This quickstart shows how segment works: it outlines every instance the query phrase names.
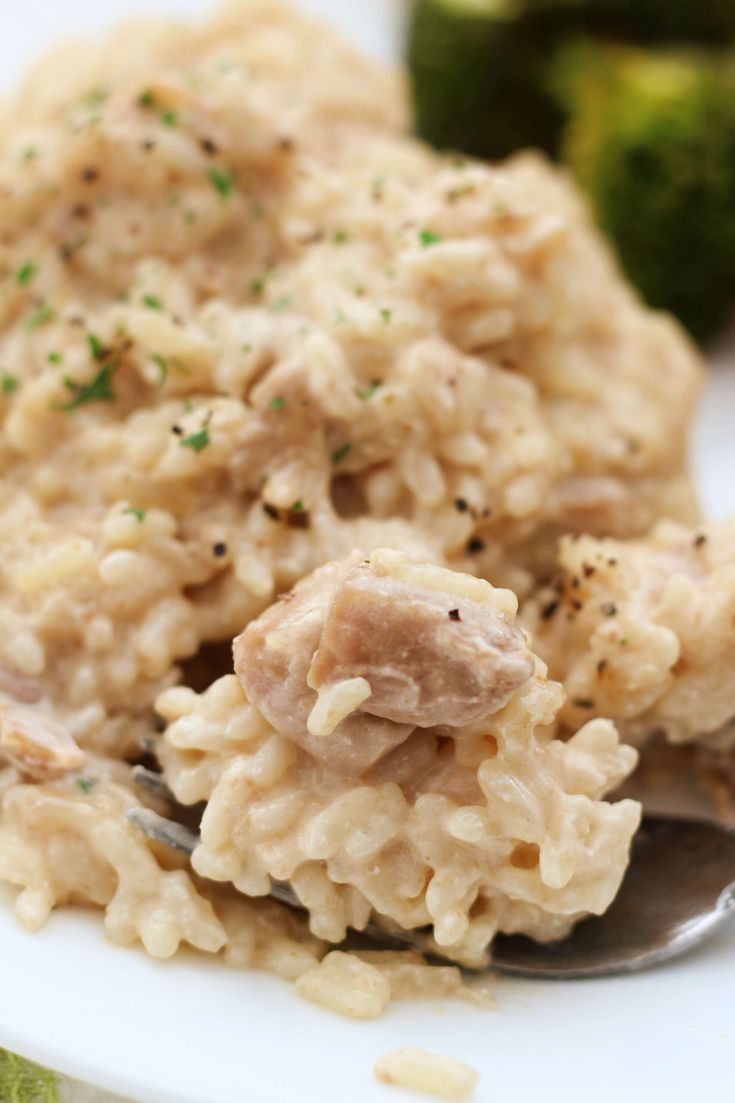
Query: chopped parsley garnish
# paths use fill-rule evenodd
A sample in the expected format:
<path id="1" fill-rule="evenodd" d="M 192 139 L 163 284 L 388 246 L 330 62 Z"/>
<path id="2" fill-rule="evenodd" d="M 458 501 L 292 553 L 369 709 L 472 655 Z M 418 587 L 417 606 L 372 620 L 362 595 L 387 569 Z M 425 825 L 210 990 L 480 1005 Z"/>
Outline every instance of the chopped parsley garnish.
<path id="1" fill-rule="evenodd" d="M 15 275 L 16 283 L 21 286 L 25 286 L 29 284 L 37 272 L 37 265 L 30 261 L 23 264 L 17 271 Z"/>
<path id="2" fill-rule="evenodd" d="M 104 358 L 105 350 L 103 345 L 99 338 L 91 332 L 86 334 L 86 340 L 89 347 L 92 358 L 97 361 L 100 361 Z"/>
<path id="3" fill-rule="evenodd" d="M 304 508 L 303 503 L 301 499 L 297 499 L 290 508 L 294 512 L 303 512 Z"/>
<path id="4" fill-rule="evenodd" d="M 335 244 L 343 244 L 348 241 L 348 237 L 347 232 L 343 229 L 334 230 L 333 239 L 332 239 Z"/>
<path id="5" fill-rule="evenodd" d="M 232 174 L 216 167 L 211 167 L 208 172 L 208 177 L 213 186 L 223 199 L 229 198 L 232 192 L 234 184 L 234 178 Z"/>
<path id="6" fill-rule="evenodd" d="M 268 404 L 270 410 L 279 410 L 285 407 L 285 399 L 280 396 L 276 396 L 271 399 Z"/>
<path id="7" fill-rule="evenodd" d="M 96 784 L 96 779 L 92 778 L 80 778 L 77 782 L 79 789 L 85 794 L 89 794 Z"/>
<path id="8" fill-rule="evenodd" d="M 157 296 L 150 294 L 143 294 L 141 302 L 150 309 L 159 311 L 163 309 L 163 305 L 161 301 Z"/>
<path id="9" fill-rule="evenodd" d="M 352 444 L 349 442 L 345 442 L 342 446 L 335 451 L 331 456 L 331 461 L 333 465 L 339 464 L 348 455 L 352 448 Z"/>
<path id="10" fill-rule="evenodd" d="M 285 296 L 273 302 L 270 306 L 270 312 L 275 314 L 282 313 L 290 306 L 290 297 Z"/>
<path id="11" fill-rule="evenodd" d="M 380 316 L 384 323 L 385 324 L 390 324 L 392 317 L 392 310 L 385 308 L 380 308 L 379 311 Z"/>
<path id="12" fill-rule="evenodd" d="M 170 128 L 175 128 L 178 124 L 178 117 L 177 113 L 171 110 L 165 110 L 161 116 L 161 120 L 164 125 Z"/>
<path id="13" fill-rule="evenodd" d="M 139 94 L 138 101 L 139 105 L 144 108 L 149 110 L 155 108 L 156 104 L 155 96 L 151 89 L 146 89 Z"/>
<path id="14" fill-rule="evenodd" d="M 42 304 L 27 317 L 24 326 L 26 332 L 30 333 L 54 319 L 56 315 L 54 309 L 46 304 Z"/>
<path id="15" fill-rule="evenodd" d="M 204 426 L 201 430 L 182 439 L 179 442 L 181 447 L 189 448 L 198 453 L 205 449 L 211 442 L 208 427 Z"/>
<path id="16" fill-rule="evenodd" d="M 69 378 L 64 380 L 65 387 L 74 394 L 68 402 L 56 404 L 54 408 L 67 412 L 72 412 L 84 405 L 95 402 L 114 402 L 116 397 L 112 387 L 112 378 L 119 365 L 115 362 L 103 365 L 91 381 L 85 384 L 80 384 Z"/>
<path id="17" fill-rule="evenodd" d="M 433 231 L 429 229 L 424 229 L 419 232 L 418 236 L 420 244 L 424 247 L 428 247 L 442 241 L 441 237 Z"/>
<path id="18" fill-rule="evenodd" d="M 369 401 L 373 396 L 381 385 L 381 381 L 374 381 L 367 387 L 355 387 L 355 395 L 363 401 Z"/>
<path id="19" fill-rule="evenodd" d="M 28 146 L 23 149 L 21 154 L 22 160 L 27 162 L 35 159 L 38 155 L 38 149 L 33 146 Z"/>
<path id="20" fill-rule="evenodd" d="M 190 209 L 188 209 L 183 212 L 183 218 L 186 224 L 193 224 L 196 220 L 198 216 L 196 212 Z"/>
<path id="21" fill-rule="evenodd" d="M 257 278 L 250 282 L 249 290 L 252 295 L 259 296 L 263 293 L 265 286 L 265 282 L 263 278 Z"/>
<path id="22" fill-rule="evenodd" d="M 141 523 L 144 521 L 147 511 L 148 510 L 140 508 L 134 507 L 128 507 L 124 512 L 125 514 L 129 514 L 135 517 L 138 522 Z"/>
<path id="23" fill-rule="evenodd" d="M 608 602 L 601 605 L 602 612 L 607 616 L 612 616 L 616 615 L 617 611 L 617 606 L 612 602 Z"/>
<path id="24" fill-rule="evenodd" d="M 53 351 L 49 353 L 47 358 L 50 363 L 57 365 L 63 363 L 63 355 L 57 351 Z"/>
<path id="25" fill-rule="evenodd" d="M 16 377 L 8 373 L 3 373 L 0 379 L 0 384 L 3 394 L 9 395 L 16 391 L 19 386 L 19 382 Z"/>

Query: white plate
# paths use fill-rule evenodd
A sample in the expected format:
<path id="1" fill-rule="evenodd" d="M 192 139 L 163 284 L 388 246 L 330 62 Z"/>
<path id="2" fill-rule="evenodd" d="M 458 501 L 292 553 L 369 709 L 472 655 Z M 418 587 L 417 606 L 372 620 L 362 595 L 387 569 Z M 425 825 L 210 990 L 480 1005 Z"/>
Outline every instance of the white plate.
<path id="1" fill-rule="evenodd" d="M 192 953 L 163 964 L 107 943 L 98 915 L 60 911 L 37 936 L 24 933 L 11 917 L 12 892 L 0 888 L 0 1044 L 68 1074 L 146 1103 L 389 1103 L 391 1092 L 373 1080 L 371 1068 L 379 1053 L 409 1043 L 462 1058 L 482 1072 L 476 1103 L 659 1103 L 687 1103 L 731 1098 L 735 1041 L 735 927 L 685 961 L 634 978 L 561 984 L 498 981 L 498 1011 L 486 1013 L 461 1004 L 396 1004 L 376 1023 L 351 1023 L 300 1001 L 288 985 L 262 974 L 234 972 Z M 0 67 L 4 80 L 13 79 L 29 58 L 59 33 L 101 26 L 131 9 L 130 0 L 69 0 L 55 6 L 48 0 L 25 0 L 3 15 Z M 735 355 L 724 351 L 706 397 L 696 436 L 695 460 L 707 510 L 718 517 L 735 510 L 733 411 L 735 407 Z M 307 7 L 328 12 L 370 50 L 393 54 L 391 0 L 308 0 Z M 207 4 L 193 0 L 149 3 L 147 9 L 203 11 Z"/>

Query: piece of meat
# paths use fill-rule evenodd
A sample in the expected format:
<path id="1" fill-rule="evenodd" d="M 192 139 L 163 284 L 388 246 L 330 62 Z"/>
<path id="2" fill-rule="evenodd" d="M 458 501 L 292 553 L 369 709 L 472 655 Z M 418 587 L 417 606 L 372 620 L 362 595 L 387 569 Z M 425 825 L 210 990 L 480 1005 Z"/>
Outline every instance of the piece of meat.
<path id="1" fill-rule="evenodd" d="M 494 608 L 449 592 L 434 591 L 389 574 L 377 574 L 370 563 L 361 563 L 344 574 L 334 590 L 320 642 L 309 672 L 309 685 L 318 690 L 327 685 L 359 677 L 368 679 L 372 693 L 360 708 L 371 715 L 424 728 L 439 725 L 462 726 L 497 712 L 533 673 L 534 664 L 522 632 Z"/>
<path id="2" fill-rule="evenodd" d="M 25 774 L 37 780 L 49 780 L 78 769 L 84 764 L 85 754 L 78 746 L 69 732 L 61 725 L 30 709 L 19 707 L 0 711 L 0 753 Z"/>
<path id="3" fill-rule="evenodd" d="M 330 564 L 311 575 L 249 626 L 234 643 L 235 670 L 248 696 L 276 729 L 340 771 L 349 767 L 363 771 L 400 743 L 417 727 L 462 726 L 497 712 L 531 676 L 535 665 L 523 634 L 492 599 L 492 587 L 473 580 L 473 594 L 451 589 L 456 575 L 434 568 L 431 576 L 409 567 L 407 557 L 376 551 L 370 561 Z M 314 719 L 323 698 L 329 701 L 333 719 L 320 730 Z M 340 690 L 344 700 L 354 702 L 341 716 L 339 710 Z M 320 723 L 331 714 L 329 707 L 320 714 Z"/>

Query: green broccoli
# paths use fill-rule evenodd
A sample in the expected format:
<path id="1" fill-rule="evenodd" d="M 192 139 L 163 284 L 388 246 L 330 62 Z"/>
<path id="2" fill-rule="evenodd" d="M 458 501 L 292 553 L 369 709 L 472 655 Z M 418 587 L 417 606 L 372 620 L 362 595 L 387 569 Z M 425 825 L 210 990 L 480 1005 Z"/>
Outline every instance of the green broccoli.
<path id="1" fill-rule="evenodd" d="M 523 146 L 534 146 L 552 152 L 556 149 L 562 118 L 557 106 L 540 85 L 538 75 L 545 62 L 547 40 L 543 33 L 544 15 L 528 16 L 526 0 L 418 0 L 413 9 L 409 33 L 408 58 L 413 94 L 417 134 L 440 148 L 450 148 L 493 159 L 502 157 Z"/>
<path id="2" fill-rule="evenodd" d="M 58 1096 L 56 1076 L 0 1048 L 0 1100 L 9 1103 L 57 1103 Z"/>
<path id="3" fill-rule="evenodd" d="M 607 31 L 632 43 L 649 44 L 668 44 L 678 42 L 693 44 L 720 44 L 735 39 L 735 4 L 730 0 L 527 0 L 529 11 L 554 12 L 570 28 L 579 32 Z"/>
<path id="4" fill-rule="evenodd" d="M 652 305 L 673 311 L 699 340 L 711 336 L 727 318 L 735 291 L 735 63 L 708 55 L 645 52 L 625 47 L 603 47 L 580 43 L 560 51 L 556 62 L 557 88 L 570 115 L 561 152 L 589 193 L 601 225 L 611 235 L 628 275 Z"/>

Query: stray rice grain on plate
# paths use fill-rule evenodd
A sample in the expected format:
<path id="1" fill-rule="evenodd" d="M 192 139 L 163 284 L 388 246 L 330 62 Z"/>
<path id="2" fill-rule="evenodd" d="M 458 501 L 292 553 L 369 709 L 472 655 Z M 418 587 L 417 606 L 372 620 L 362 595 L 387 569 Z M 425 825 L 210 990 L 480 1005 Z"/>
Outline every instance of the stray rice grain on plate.
<path id="1" fill-rule="evenodd" d="M 479 1080 L 479 1076 L 472 1068 L 455 1058 L 433 1054 L 418 1047 L 408 1046 L 381 1056 L 375 1064 L 375 1076 L 384 1083 L 407 1088 L 449 1100 L 465 1100 L 471 1095 Z"/>

